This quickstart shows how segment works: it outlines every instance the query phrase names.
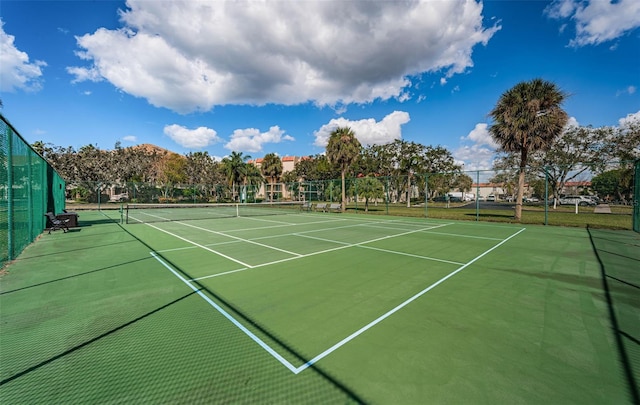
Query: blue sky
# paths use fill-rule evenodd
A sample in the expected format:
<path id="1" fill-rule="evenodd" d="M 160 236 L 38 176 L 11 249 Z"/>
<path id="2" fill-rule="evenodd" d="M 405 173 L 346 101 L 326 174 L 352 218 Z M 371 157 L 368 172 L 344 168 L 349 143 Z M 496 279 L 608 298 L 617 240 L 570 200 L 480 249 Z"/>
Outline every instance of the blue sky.
<path id="1" fill-rule="evenodd" d="M 245 2 L 213 1 L 3 1 L 0 5 L 0 89 L 4 115 L 30 143 L 38 141 L 77 148 L 90 143 L 109 150 L 119 141 L 124 147 L 148 142 L 179 153 L 206 151 L 219 158 L 235 150 L 257 158 L 273 151 L 281 156 L 322 154 L 328 134 L 337 126 L 350 126 L 363 144 L 384 143 L 399 139 L 447 147 L 467 169 L 489 168 L 495 149 L 487 133 L 488 114 L 502 93 L 517 83 L 539 77 L 553 82 L 570 95 L 564 106 L 574 124 L 615 127 L 630 119 L 640 119 L 640 4 L 637 0 L 496 1 L 450 0 L 402 2 L 380 1 L 286 1 Z"/>

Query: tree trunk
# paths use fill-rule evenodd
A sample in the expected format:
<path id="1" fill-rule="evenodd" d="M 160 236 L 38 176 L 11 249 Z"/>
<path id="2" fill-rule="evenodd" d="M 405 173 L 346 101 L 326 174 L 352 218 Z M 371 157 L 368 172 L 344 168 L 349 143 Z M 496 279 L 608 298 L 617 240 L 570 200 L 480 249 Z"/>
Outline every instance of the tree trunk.
<path id="1" fill-rule="evenodd" d="M 410 208 L 410 199 L 411 181 L 411 176 L 410 172 L 407 176 L 407 189 L 406 194 L 407 204 L 407 208 Z"/>
<path id="2" fill-rule="evenodd" d="M 523 149 L 521 153 L 521 159 L 519 171 L 518 187 L 516 200 L 515 215 L 514 219 L 517 221 L 521 221 L 522 213 L 523 194 L 524 192 L 525 177 L 527 158 L 527 150 Z"/>

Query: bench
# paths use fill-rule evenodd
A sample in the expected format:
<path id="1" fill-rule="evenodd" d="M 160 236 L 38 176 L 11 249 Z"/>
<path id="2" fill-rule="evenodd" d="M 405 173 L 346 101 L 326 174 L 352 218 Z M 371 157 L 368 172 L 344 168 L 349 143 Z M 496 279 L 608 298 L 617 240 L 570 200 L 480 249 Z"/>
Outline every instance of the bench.
<path id="1" fill-rule="evenodd" d="M 69 222 L 69 219 L 60 219 L 55 216 L 52 212 L 48 212 L 44 214 L 48 221 L 48 225 L 49 234 L 51 234 L 51 231 L 59 230 L 63 230 L 64 233 L 68 232 L 68 227 L 67 222 Z"/>
<path id="2" fill-rule="evenodd" d="M 320 211 L 325 212 L 327 207 L 327 204 L 325 203 L 317 203 L 315 209 L 315 211 Z"/>
<path id="3" fill-rule="evenodd" d="M 331 211 L 340 212 L 342 211 L 342 207 L 340 203 L 334 203 L 330 205 L 328 209 Z"/>
<path id="4" fill-rule="evenodd" d="M 310 211 L 312 207 L 312 202 L 304 202 L 301 206 L 301 210 L 306 211 Z"/>

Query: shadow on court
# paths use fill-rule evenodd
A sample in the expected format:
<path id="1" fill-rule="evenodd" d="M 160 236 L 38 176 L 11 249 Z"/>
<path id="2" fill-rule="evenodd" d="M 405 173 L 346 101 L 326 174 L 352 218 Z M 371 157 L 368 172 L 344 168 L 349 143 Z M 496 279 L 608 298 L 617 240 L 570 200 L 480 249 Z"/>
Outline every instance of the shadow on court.
<path id="1" fill-rule="evenodd" d="M 627 381 L 631 403 L 640 404 L 640 394 L 638 384 L 640 384 L 640 324 L 637 317 L 640 312 L 640 259 L 640 236 L 630 231 L 626 232 L 620 232 L 587 228 L 593 249 L 600 265 L 602 280 L 613 331 L 619 354 L 619 358 Z"/>
<path id="2" fill-rule="evenodd" d="M 160 253 L 156 252 L 155 254 L 177 271 L 185 278 L 198 287 L 198 291 L 205 291 L 211 297 L 231 311 L 246 324 L 250 324 L 254 328 L 258 330 L 292 355 L 302 363 L 309 361 L 304 357 L 295 349 L 281 339 L 274 333 L 264 326 L 260 324 L 255 320 L 234 305 L 194 279 L 194 277 L 168 258 L 164 256 Z M 309 365 L 309 371 L 314 372 L 324 380 L 344 395 L 343 401 L 350 403 L 354 403 L 363 404 L 367 403 L 363 398 L 336 378 L 331 375 L 315 364 Z M 318 400 L 324 402 L 321 398 L 323 394 L 314 389 L 309 391 L 310 397 L 317 397 L 313 400 Z M 129 232 L 125 227 L 120 227 L 127 233 L 138 240 L 142 244 L 147 247 L 150 251 L 155 251 L 152 247 Z M 337 398 L 328 399 L 326 400 L 333 401 Z M 261 398 L 253 398 L 258 402 Z M 277 361 L 273 360 L 274 364 Z"/>
<path id="3" fill-rule="evenodd" d="M 197 294 L 202 291 L 215 300 L 244 324 L 279 345 L 302 363 L 308 361 L 282 339 L 238 308 L 202 285 L 192 282 L 198 291 L 186 291 L 183 283 L 176 283 L 175 276 L 161 268 L 149 253 L 153 248 L 127 231 L 126 227 L 119 227 L 120 241 L 103 242 L 92 252 L 93 233 L 87 233 L 85 249 L 76 246 L 59 253 L 63 258 L 78 253 L 87 261 L 82 266 L 67 268 L 60 259 L 34 273 L 34 278 L 26 276 L 39 260 L 41 266 L 48 256 L 42 252 L 54 253 L 67 244 L 67 235 L 59 234 L 35 248 L 33 263 L 25 258 L 20 266 L 10 269 L 14 276 L 24 275 L 24 283 L 6 284 L 0 295 L 7 307 L 3 307 L 2 364 L 0 368 L 0 403 L 50 403 L 69 402 L 84 403 L 127 402 L 173 403 L 364 403 L 365 399 L 333 375 L 315 365 L 295 376 L 216 311 L 211 311 Z M 192 279 L 188 273 L 166 257 L 161 258 L 186 278 Z M 93 229 L 109 239 L 117 237 L 114 231 L 101 232 Z M 96 256 L 100 258 L 92 269 L 87 267 Z"/>

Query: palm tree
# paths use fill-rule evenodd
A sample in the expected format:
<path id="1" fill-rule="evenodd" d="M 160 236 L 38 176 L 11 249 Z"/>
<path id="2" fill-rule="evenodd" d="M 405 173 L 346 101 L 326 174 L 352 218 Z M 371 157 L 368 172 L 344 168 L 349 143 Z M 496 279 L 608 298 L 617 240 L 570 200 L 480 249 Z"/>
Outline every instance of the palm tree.
<path id="1" fill-rule="evenodd" d="M 264 158 L 261 165 L 261 171 L 264 176 L 269 180 L 270 190 L 269 199 L 273 202 L 273 196 L 274 184 L 281 175 L 283 170 L 282 160 L 274 153 L 268 153 Z"/>
<path id="2" fill-rule="evenodd" d="M 531 81 L 519 83 L 501 95 L 496 105 L 490 114 L 494 121 L 489 130 L 493 138 L 506 153 L 520 153 L 519 177 L 516 204 L 515 219 L 521 221 L 523 195 L 527 160 L 530 153 L 540 150 L 548 150 L 563 130 L 568 120 L 566 112 L 560 107 L 567 95 L 553 83 L 538 78 Z"/>
<path id="3" fill-rule="evenodd" d="M 371 176 L 366 176 L 368 177 L 358 178 L 355 183 L 357 188 L 357 193 L 356 198 L 361 197 L 365 198 L 365 212 L 368 212 L 368 205 L 370 200 L 375 200 L 380 199 L 384 197 L 384 187 L 382 183 L 376 178 Z"/>
<path id="4" fill-rule="evenodd" d="M 235 201 L 236 195 L 236 185 L 239 185 L 246 177 L 246 171 L 247 161 L 252 157 L 248 155 L 243 156 L 242 152 L 237 152 L 233 151 L 229 157 L 225 157 L 222 161 L 226 177 L 230 187 L 232 188 L 232 197 Z"/>
<path id="5" fill-rule="evenodd" d="M 252 197 L 254 203 L 255 201 L 255 191 L 259 189 L 264 182 L 263 176 L 259 168 L 253 164 L 246 164 L 244 168 L 244 179 L 243 179 L 245 187 L 247 186 L 252 191 L 246 190 L 247 194 L 246 198 Z"/>
<path id="6" fill-rule="evenodd" d="M 359 155 L 361 147 L 360 143 L 356 138 L 354 132 L 348 127 L 339 127 L 331 132 L 326 149 L 326 152 L 329 162 L 339 167 L 341 171 L 342 189 L 341 188 L 342 200 L 341 209 L 343 213 L 346 209 L 345 174 L 350 165 L 354 162 Z"/>

